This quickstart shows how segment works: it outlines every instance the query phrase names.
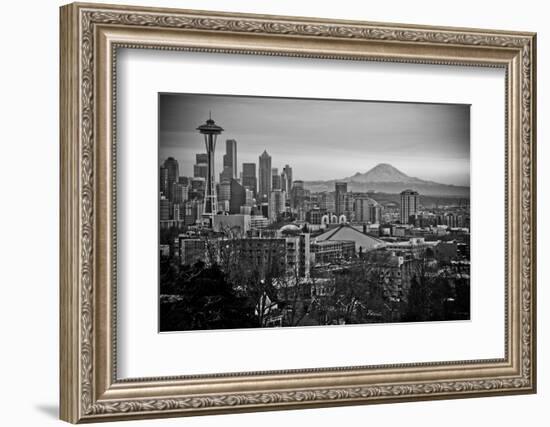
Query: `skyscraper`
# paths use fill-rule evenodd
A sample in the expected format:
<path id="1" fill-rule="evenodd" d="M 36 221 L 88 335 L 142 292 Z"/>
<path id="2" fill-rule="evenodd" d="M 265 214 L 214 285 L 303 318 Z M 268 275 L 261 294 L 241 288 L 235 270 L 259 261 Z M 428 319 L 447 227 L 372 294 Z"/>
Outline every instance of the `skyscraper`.
<path id="1" fill-rule="evenodd" d="M 291 190 L 292 188 L 293 178 L 293 174 L 292 169 L 287 163 L 283 169 L 283 171 L 281 177 L 284 182 L 281 184 L 281 188 L 287 192 L 288 194 Z"/>
<path id="2" fill-rule="evenodd" d="M 286 196 L 285 198 L 286 193 L 279 189 L 274 189 L 271 194 L 269 201 L 269 219 L 272 221 L 276 221 L 280 215 L 284 212 L 285 208 L 286 200 Z"/>
<path id="3" fill-rule="evenodd" d="M 278 173 L 278 169 L 276 168 L 272 168 L 272 178 L 271 176 L 272 182 L 272 190 L 281 190 L 281 178 Z"/>
<path id="4" fill-rule="evenodd" d="M 359 222 L 376 224 L 380 222 L 381 214 L 381 206 L 374 200 L 366 196 L 362 196 L 355 198 L 355 220 Z"/>
<path id="5" fill-rule="evenodd" d="M 256 163 L 243 163 L 242 180 L 242 185 L 252 191 L 254 196 L 256 195 L 257 191 Z"/>
<path id="6" fill-rule="evenodd" d="M 169 201 L 173 201 L 173 185 L 178 181 L 179 175 L 179 165 L 177 161 L 173 157 L 169 157 L 163 162 L 163 167 L 166 171 L 165 174 L 165 186 L 166 184 L 165 192 L 166 190 L 165 196 Z"/>
<path id="7" fill-rule="evenodd" d="M 170 209 L 170 201 L 166 198 L 163 196 L 161 196 L 159 202 L 159 217 L 160 221 L 163 221 L 170 220 L 171 216 Z"/>
<path id="8" fill-rule="evenodd" d="M 409 224 L 410 218 L 418 213 L 419 203 L 419 193 L 413 190 L 409 189 L 401 192 L 400 220 L 402 224 Z"/>
<path id="9" fill-rule="evenodd" d="M 230 214 L 240 214 L 240 208 L 246 204 L 246 190 L 237 180 L 233 179 L 230 182 Z"/>
<path id="10" fill-rule="evenodd" d="M 272 187 L 272 178 L 271 157 L 266 150 L 260 155 L 259 160 L 259 196 L 261 202 L 269 200 Z"/>
<path id="11" fill-rule="evenodd" d="M 227 177 L 230 178 L 237 179 L 237 141 L 233 139 L 227 139 L 226 142 L 226 153 L 223 157 L 223 161 L 224 173 L 227 167 L 231 176 Z"/>
<path id="12" fill-rule="evenodd" d="M 345 203 L 344 196 L 347 192 L 347 182 L 335 182 L 335 212 L 337 216 L 344 214 L 345 207 L 344 205 Z"/>
<path id="13" fill-rule="evenodd" d="M 231 197 L 231 180 L 225 179 L 219 184 L 217 197 L 219 201 L 229 201 Z"/>
<path id="14" fill-rule="evenodd" d="M 165 167 L 161 166 L 159 169 L 159 192 L 160 192 L 162 196 L 167 197 L 168 193 L 168 171 Z"/>
<path id="15" fill-rule="evenodd" d="M 173 197 L 173 203 L 178 204 L 188 200 L 189 190 L 189 186 L 183 184 L 179 182 L 177 182 L 173 184 L 173 189 L 172 193 Z"/>
<path id="16" fill-rule="evenodd" d="M 308 205 L 310 195 L 310 191 L 305 189 L 304 185 L 304 181 L 298 180 L 293 182 L 293 186 L 290 195 L 290 206 L 294 213 L 301 211 L 305 211 L 307 203 Z"/>
<path id="17" fill-rule="evenodd" d="M 324 192 L 319 195 L 319 207 L 321 211 L 331 213 L 335 213 L 335 193 L 333 192 Z"/>

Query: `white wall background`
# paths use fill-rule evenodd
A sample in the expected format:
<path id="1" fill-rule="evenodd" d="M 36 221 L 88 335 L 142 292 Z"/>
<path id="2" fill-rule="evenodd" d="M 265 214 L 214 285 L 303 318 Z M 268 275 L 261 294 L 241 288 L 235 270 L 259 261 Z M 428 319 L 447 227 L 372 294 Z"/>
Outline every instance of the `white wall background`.
<path id="1" fill-rule="evenodd" d="M 0 393 L 2 425 L 44 426 L 62 424 L 57 419 L 58 383 L 58 98 L 58 8 L 62 3 L 56 0 L 10 2 L 2 5 L 0 87 L 0 192 L 0 319 L 2 348 L 0 352 Z M 232 425 L 247 426 L 313 425 L 318 426 L 380 424 L 391 426 L 405 423 L 409 426 L 473 426 L 488 423 L 499 426 L 526 425 L 547 425 L 550 379 L 547 369 L 550 351 L 550 337 L 545 336 L 550 319 L 546 305 L 550 298 L 545 286 L 550 274 L 544 258 L 550 255 L 549 232 L 550 198 L 548 194 L 550 152 L 544 141 L 548 138 L 549 128 L 541 118 L 550 116 L 550 103 L 546 76 L 550 75 L 550 34 L 544 2 L 532 0 L 514 1 L 482 1 L 464 0 L 457 2 L 395 0 L 390 2 L 276 0 L 268 1 L 224 0 L 132 1 L 144 5 L 364 20 L 534 31 L 538 32 L 538 99 L 539 214 L 538 235 L 539 265 L 538 284 L 539 319 L 538 323 L 539 393 L 534 395 L 292 411 L 273 412 L 152 421 L 128 422 L 124 426 L 171 425 L 204 426 Z"/>

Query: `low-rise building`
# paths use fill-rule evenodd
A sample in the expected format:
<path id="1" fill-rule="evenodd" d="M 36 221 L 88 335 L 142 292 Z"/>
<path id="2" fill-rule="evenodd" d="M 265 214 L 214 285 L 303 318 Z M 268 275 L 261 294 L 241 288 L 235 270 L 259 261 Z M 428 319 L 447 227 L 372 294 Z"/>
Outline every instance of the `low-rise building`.
<path id="1" fill-rule="evenodd" d="M 353 241 L 355 244 L 355 249 L 358 254 L 381 248 L 385 246 L 385 242 L 375 237 L 365 233 L 348 224 L 340 224 L 338 227 L 330 229 L 324 233 L 315 238 L 315 242 L 328 241 Z"/>
<path id="2" fill-rule="evenodd" d="M 356 246 L 354 241 L 345 241 L 325 240 L 311 243 L 310 249 L 311 255 L 311 261 L 314 265 L 318 264 L 335 263 L 344 260 L 352 259 L 355 255 L 355 248 Z"/>
<path id="3" fill-rule="evenodd" d="M 213 231 L 218 232 L 230 232 L 244 235 L 246 233 L 251 229 L 251 219 L 250 215 L 244 214 L 231 214 L 229 215 L 214 215 L 212 223 L 213 225 Z"/>

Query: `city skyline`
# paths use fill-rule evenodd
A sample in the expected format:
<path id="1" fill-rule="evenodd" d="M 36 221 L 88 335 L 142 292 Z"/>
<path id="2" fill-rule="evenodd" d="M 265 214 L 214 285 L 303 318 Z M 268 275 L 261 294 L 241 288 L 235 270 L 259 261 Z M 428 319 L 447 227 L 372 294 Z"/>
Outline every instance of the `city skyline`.
<path id="1" fill-rule="evenodd" d="M 378 165 L 364 175 L 350 172 L 350 163 L 364 152 L 370 155 L 377 149 L 359 146 L 362 123 L 337 116 L 348 108 L 338 108 L 338 103 L 330 103 L 337 117 L 327 116 L 327 101 L 291 100 L 275 101 L 277 107 L 288 106 L 287 112 L 272 110 L 274 100 L 261 99 L 265 108 L 247 112 L 235 104 L 225 112 L 242 114 L 240 118 L 208 113 L 204 122 L 186 123 L 193 114 L 186 115 L 178 108 L 162 102 L 160 121 L 166 130 L 177 116 L 181 129 L 192 129 L 204 146 L 182 145 L 193 149 L 184 160 L 194 161 L 192 167 L 179 164 L 175 156 L 180 143 L 168 147 L 168 155 L 159 166 L 159 294 L 161 331 L 309 326 L 344 324 L 468 320 L 470 315 L 469 289 L 470 223 L 469 188 L 442 184 L 409 176 L 387 163 Z M 258 135 L 271 133 L 269 121 L 280 120 L 277 142 L 243 156 L 239 126 L 243 123 Z M 417 154 L 432 160 L 439 147 L 429 138 L 408 150 L 395 142 L 394 127 L 386 130 L 389 142 L 378 154 L 398 149 L 409 158 Z M 348 134 L 345 156 L 327 158 L 327 133 L 336 128 Z M 314 169 L 350 179 L 305 182 Z M 304 137 L 285 153 L 279 151 L 293 139 L 290 135 Z M 467 146 L 455 148 L 450 158 L 461 158 Z M 303 164 L 303 147 L 308 149 L 306 156 L 314 167 Z M 293 111 L 301 126 L 286 120 Z M 406 120 L 394 110 L 390 118 L 396 121 Z M 465 127 L 465 121 L 455 117 L 455 127 Z M 207 102 L 218 110 L 225 103 Z M 364 111 L 353 110 L 354 117 L 363 117 Z M 313 126 L 319 120 L 327 122 Z"/>
<path id="2" fill-rule="evenodd" d="M 242 172 L 242 163 L 259 163 L 258 158 L 265 149 L 272 158 L 272 167 L 282 169 L 286 163 L 292 162 L 295 173 L 294 179 L 304 181 L 343 179 L 358 172 L 363 173 L 380 163 L 389 163 L 412 177 L 453 185 L 469 186 L 469 105 L 421 104 L 294 99 L 177 94 L 161 94 L 159 132 L 159 165 L 169 156 L 178 160 L 181 175 L 192 176 L 195 154 L 204 152 L 204 142 L 195 130 L 198 123 L 202 123 L 212 110 L 212 116 L 225 130 L 224 135 L 218 140 L 215 155 L 215 169 L 217 174 L 223 171 L 223 158 L 226 140 L 236 140 L 239 151 L 237 173 Z M 331 162 L 338 155 L 347 157 L 345 162 Z M 388 124 L 388 117 L 399 117 L 399 123 Z M 350 158 L 349 152 L 355 148 L 358 153 Z M 376 139 L 385 143 L 367 143 Z M 312 157 L 313 146 L 316 153 Z"/>

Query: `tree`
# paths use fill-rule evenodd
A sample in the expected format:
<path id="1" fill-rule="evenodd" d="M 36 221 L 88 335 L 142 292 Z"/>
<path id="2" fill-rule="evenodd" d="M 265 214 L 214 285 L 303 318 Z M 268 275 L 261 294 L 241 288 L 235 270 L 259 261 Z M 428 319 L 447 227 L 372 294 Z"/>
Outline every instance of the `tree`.
<path id="1" fill-rule="evenodd" d="M 422 259 L 413 261 L 411 284 L 408 297 L 408 306 L 403 321 L 417 322 L 422 321 L 429 321 L 446 320 L 446 313 L 445 302 L 453 295 L 448 278 L 444 277 L 431 271 L 426 260 Z"/>
<path id="2" fill-rule="evenodd" d="M 194 266 L 182 272 L 176 279 L 173 285 L 174 294 L 172 300 L 165 302 L 161 301 L 161 330 L 166 331 L 247 328 L 256 326 L 254 315 L 254 308 L 247 298 L 239 295 L 235 292 L 232 286 L 226 279 L 225 275 L 217 265 L 207 266 L 201 262 L 197 262 Z"/>

